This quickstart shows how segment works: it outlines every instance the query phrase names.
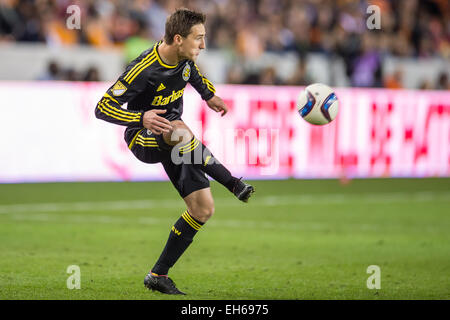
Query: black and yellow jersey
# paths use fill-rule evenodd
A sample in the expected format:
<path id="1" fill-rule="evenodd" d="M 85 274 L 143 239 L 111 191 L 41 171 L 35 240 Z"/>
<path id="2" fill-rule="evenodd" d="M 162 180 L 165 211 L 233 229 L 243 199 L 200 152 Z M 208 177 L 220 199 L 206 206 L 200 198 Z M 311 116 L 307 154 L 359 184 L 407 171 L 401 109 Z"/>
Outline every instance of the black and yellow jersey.
<path id="1" fill-rule="evenodd" d="M 167 109 L 166 113 L 159 115 L 171 121 L 180 119 L 183 111 L 183 94 L 187 81 L 198 91 L 204 101 L 214 97 L 215 89 L 211 82 L 201 74 L 196 64 L 190 60 L 184 60 L 175 65 L 168 65 L 163 62 L 158 52 L 158 48 L 162 41 L 160 41 L 151 48 L 145 51 L 128 65 L 125 71 L 107 91 L 98 103 L 95 109 L 96 117 L 115 124 L 131 127 L 143 127 L 142 120 L 144 112 L 153 109 Z M 127 102 L 127 110 L 121 106 Z"/>

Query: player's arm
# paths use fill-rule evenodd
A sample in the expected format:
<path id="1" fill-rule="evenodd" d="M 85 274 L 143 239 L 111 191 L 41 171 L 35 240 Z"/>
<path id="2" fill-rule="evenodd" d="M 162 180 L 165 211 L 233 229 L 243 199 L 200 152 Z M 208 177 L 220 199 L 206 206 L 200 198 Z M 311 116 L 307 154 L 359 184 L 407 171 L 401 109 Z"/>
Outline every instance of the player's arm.
<path id="1" fill-rule="evenodd" d="M 98 103 L 95 109 L 95 114 L 97 118 L 116 124 L 131 127 L 144 127 L 151 130 L 157 134 L 171 130 L 170 122 L 166 119 L 157 115 L 167 112 L 164 110 L 151 110 L 146 112 L 140 111 L 128 110 L 122 107 L 123 104 L 128 102 L 147 88 L 147 83 L 148 75 L 147 70 L 140 70 L 136 67 L 126 71 L 106 92 Z"/>
<path id="2" fill-rule="evenodd" d="M 128 71 L 126 71 L 106 92 L 97 104 L 95 110 L 96 117 L 105 121 L 120 125 L 132 127 L 142 127 L 143 115 L 142 111 L 127 110 L 121 106 L 128 102 L 145 89 L 147 86 L 146 80 L 143 74 L 130 83 L 126 80 Z"/>
<path id="3" fill-rule="evenodd" d="M 203 76 L 198 67 L 195 63 L 192 63 L 191 74 L 189 80 L 191 84 L 201 96 L 203 100 L 205 100 L 210 108 L 217 112 L 222 112 L 222 117 L 227 113 L 228 109 L 227 107 L 221 98 L 215 95 L 216 90 L 211 82 L 207 78 Z"/>

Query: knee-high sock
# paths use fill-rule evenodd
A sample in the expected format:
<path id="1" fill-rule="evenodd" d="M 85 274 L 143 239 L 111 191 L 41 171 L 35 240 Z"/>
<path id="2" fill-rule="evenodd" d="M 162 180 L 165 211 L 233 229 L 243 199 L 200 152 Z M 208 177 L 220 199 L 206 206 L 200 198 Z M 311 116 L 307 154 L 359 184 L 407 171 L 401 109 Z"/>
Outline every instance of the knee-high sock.
<path id="1" fill-rule="evenodd" d="M 201 222 L 193 218 L 188 211 L 185 211 L 172 227 L 166 244 L 158 260 L 152 269 L 151 272 L 158 275 L 167 275 L 169 270 L 176 262 L 192 242 L 195 235 L 204 223 Z"/>
<path id="2" fill-rule="evenodd" d="M 190 142 L 176 149 L 175 151 L 185 162 L 189 161 L 200 168 L 200 169 L 218 182 L 225 186 L 228 190 L 232 192 L 236 182 L 238 179 L 232 175 L 228 169 L 222 164 L 220 162 L 202 142 L 193 137 Z"/>

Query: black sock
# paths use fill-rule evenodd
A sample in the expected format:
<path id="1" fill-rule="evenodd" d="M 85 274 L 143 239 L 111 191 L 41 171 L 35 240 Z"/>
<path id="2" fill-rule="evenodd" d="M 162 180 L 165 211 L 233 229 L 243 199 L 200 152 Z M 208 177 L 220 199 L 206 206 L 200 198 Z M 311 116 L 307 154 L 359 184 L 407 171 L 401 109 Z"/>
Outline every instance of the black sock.
<path id="1" fill-rule="evenodd" d="M 193 137 L 189 143 L 183 146 L 179 147 L 179 155 L 191 163 L 193 163 L 199 167 L 200 169 L 218 182 L 225 186 L 232 193 L 236 182 L 238 179 L 231 175 L 230 171 L 218 160 L 214 156 L 208 148 L 204 144 L 194 137 Z"/>
<path id="2" fill-rule="evenodd" d="M 151 272 L 157 275 L 167 275 L 169 270 L 176 262 L 192 242 L 195 235 L 204 223 L 201 222 L 193 218 L 188 211 L 185 211 L 172 228 L 168 239 L 164 249 L 155 265 L 152 269 Z"/>

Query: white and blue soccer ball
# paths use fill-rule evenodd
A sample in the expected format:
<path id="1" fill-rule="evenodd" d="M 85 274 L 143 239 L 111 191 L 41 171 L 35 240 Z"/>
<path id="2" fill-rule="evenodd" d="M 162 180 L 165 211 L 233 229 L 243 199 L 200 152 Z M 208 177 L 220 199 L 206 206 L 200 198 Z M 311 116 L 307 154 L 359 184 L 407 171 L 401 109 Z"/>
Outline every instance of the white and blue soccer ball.
<path id="1" fill-rule="evenodd" d="M 338 111 L 338 99 L 332 88 L 324 84 L 319 83 L 315 83 L 306 87 L 299 95 L 297 103 L 298 111 L 302 118 L 309 123 L 315 125 L 321 125 L 328 124 L 336 118 Z"/>

